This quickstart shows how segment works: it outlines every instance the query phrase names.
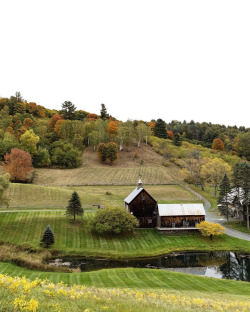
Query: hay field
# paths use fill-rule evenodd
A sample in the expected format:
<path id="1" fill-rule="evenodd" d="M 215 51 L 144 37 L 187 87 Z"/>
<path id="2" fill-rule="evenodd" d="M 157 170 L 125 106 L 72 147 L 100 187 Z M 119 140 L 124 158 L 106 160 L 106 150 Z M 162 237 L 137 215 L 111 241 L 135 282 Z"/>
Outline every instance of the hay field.
<path id="1" fill-rule="evenodd" d="M 108 164 L 103 164 L 98 160 L 97 155 L 90 147 L 85 149 L 82 156 L 82 163 L 81 167 L 73 169 L 36 169 L 36 175 L 34 181 L 35 184 L 56 186 L 77 185 L 134 185 L 138 180 L 139 174 L 141 175 L 144 183 L 149 184 L 174 184 L 181 181 L 181 177 L 178 176 L 179 168 L 171 162 L 168 167 L 162 166 L 163 161 L 163 157 L 152 150 L 151 146 L 144 146 L 139 149 L 133 147 L 128 151 L 120 151 L 118 160 L 111 166 Z M 133 157 L 136 151 L 138 152 L 137 157 Z"/>
<path id="2" fill-rule="evenodd" d="M 10 199 L 10 208 L 15 209 L 54 209 L 65 208 L 71 195 L 74 190 L 78 192 L 82 204 L 85 209 L 92 209 L 94 204 L 109 206 L 117 206 L 124 207 L 124 200 L 127 196 L 137 185 L 129 186 L 116 186 L 112 185 L 106 186 L 95 186 L 59 187 L 41 186 L 37 185 L 12 183 L 6 193 L 6 194 Z M 144 187 L 159 203 L 197 202 L 197 200 L 192 193 L 178 185 L 144 185 Z M 6 208 L 2 206 L 1 210 L 5 210 Z M 112 195 L 106 195 L 107 192 Z"/>

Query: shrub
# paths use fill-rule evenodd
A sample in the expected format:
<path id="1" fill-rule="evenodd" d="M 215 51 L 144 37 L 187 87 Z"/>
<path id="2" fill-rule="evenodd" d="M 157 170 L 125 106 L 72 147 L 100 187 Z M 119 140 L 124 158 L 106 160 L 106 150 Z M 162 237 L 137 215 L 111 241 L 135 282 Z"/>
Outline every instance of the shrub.
<path id="1" fill-rule="evenodd" d="M 105 233 L 116 234 L 121 233 L 132 232 L 134 228 L 138 226 L 139 225 L 137 219 L 126 210 L 123 208 L 112 207 L 108 207 L 103 209 L 98 210 L 95 216 L 90 222 L 90 224 L 91 230 L 100 234 Z"/>

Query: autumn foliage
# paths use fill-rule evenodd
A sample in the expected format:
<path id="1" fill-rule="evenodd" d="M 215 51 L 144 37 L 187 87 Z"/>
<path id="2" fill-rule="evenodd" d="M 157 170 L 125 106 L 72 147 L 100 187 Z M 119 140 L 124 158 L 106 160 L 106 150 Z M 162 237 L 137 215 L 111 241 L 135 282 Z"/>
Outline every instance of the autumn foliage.
<path id="1" fill-rule="evenodd" d="M 214 139 L 212 145 L 212 149 L 220 151 L 223 151 L 224 149 L 224 143 L 221 139 L 217 138 L 218 139 Z"/>
<path id="2" fill-rule="evenodd" d="M 206 221 L 203 221 L 196 225 L 196 228 L 198 228 L 202 235 L 203 236 L 209 236 L 211 240 L 214 235 L 221 235 L 225 234 L 225 228 L 221 225 L 218 223 L 214 223 Z"/>
<path id="3" fill-rule="evenodd" d="M 109 136 L 113 136 L 117 135 L 118 131 L 118 127 L 116 123 L 114 121 L 110 121 L 107 126 Z"/>
<path id="4" fill-rule="evenodd" d="M 167 130 L 168 137 L 169 139 L 173 139 L 174 135 L 173 131 L 169 130 L 168 132 Z"/>
<path id="5" fill-rule="evenodd" d="M 100 143 L 97 149 L 97 153 L 99 158 L 102 162 L 105 162 L 107 160 L 109 161 L 111 165 L 117 159 L 118 155 L 118 153 L 117 144 L 113 142 L 110 142 L 106 144 L 104 143 Z"/>
<path id="6" fill-rule="evenodd" d="M 55 126 L 57 122 L 57 121 L 62 120 L 62 117 L 59 115 L 53 115 L 51 118 L 50 122 L 49 123 L 49 127 L 51 131 L 54 131 Z"/>
<path id="7" fill-rule="evenodd" d="M 10 180 L 16 182 L 29 182 L 31 179 L 32 169 L 33 171 L 31 155 L 27 152 L 17 148 L 13 148 L 10 153 L 7 153 L 4 158 L 5 161 L 2 163 L 3 167 L 3 171 L 10 174 Z"/>

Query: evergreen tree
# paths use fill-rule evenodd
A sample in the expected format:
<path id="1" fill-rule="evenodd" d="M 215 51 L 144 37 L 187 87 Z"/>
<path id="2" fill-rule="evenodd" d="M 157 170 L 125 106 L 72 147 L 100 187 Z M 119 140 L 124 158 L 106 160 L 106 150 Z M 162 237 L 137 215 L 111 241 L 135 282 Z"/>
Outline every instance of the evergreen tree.
<path id="1" fill-rule="evenodd" d="M 167 132 L 166 125 L 165 121 L 164 121 L 161 119 L 157 119 L 156 123 L 155 124 L 154 131 L 154 135 L 157 137 L 166 139 L 167 137 Z"/>
<path id="2" fill-rule="evenodd" d="M 229 179 L 226 173 L 225 174 L 221 183 L 219 187 L 219 194 L 218 203 L 222 205 L 219 209 L 221 213 L 227 217 L 227 221 L 229 217 L 229 196 L 231 191 L 231 187 Z"/>
<path id="3" fill-rule="evenodd" d="M 233 200 L 233 204 L 236 210 L 237 215 L 241 220 L 242 223 L 243 219 L 243 208 L 240 201 L 240 192 L 242 176 L 241 175 L 241 167 L 239 163 L 236 163 L 233 169 L 232 178 L 232 189 L 235 191 L 236 195 L 234 199 Z"/>
<path id="4" fill-rule="evenodd" d="M 247 223 L 247 227 L 249 230 L 249 217 L 250 199 L 250 166 L 247 162 L 243 162 L 240 167 L 242 168 L 240 169 L 241 175 L 241 185 L 242 191 L 241 198 L 244 206 L 246 210 Z"/>
<path id="5" fill-rule="evenodd" d="M 42 238 L 40 242 L 40 245 L 45 247 L 47 248 L 54 244 L 54 235 L 49 225 L 48 225 L 45 230 Z"/>
<path id="6" fill-rule="evenodd" d="M 181 146 L 182 145 L 182 141 L 181 136 L 179 133 L 175 133 L 173 137 L 173 144 L 176 146 Z"/>
<path id="7" fill-rule="evenodd" d="M 64 119 L 66 119 L 73 120 L 75 115 L 76 106 L 71 102 L 69 101 L 64 101 L 66 102 L 62 103 L 62 108 L 61 112 L 63 115 Z"/>
<path id="8" fill-rule="evenodd" d="M 66 214 L 68 215 L 72 215 L 74 218 L 74 223 L 76 219 L 77 214 L 78 215 L 82 216 L 84 211 L 83 210 L 78 193 L 74 191 L 68 203 Z"/>
<path id="9" fill-rule="evenodd" d="M 105 119 L 107 119 L 109 115 L 107 114 L 107 110 L 105 104 L 101 104 L 100 118 L 104 120 Z"/>

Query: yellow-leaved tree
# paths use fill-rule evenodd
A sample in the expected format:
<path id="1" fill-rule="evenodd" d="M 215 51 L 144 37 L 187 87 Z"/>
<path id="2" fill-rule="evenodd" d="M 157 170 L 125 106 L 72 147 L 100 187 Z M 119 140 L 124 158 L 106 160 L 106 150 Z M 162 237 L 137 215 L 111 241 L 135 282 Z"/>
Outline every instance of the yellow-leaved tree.
<path id="1" fill-rule="evenodd" d="M 225 234 L 226 229 L 221 225 L 218 223 L 214 223 L 206 221 L 203 221 L 196 225 L 197 230 L 198 228 L 202 235 L 203 236 L 209 236 L 211 241 L 214 235 L 221 235 Z"/>
<path id="2" fill-rule="evenodd" d="M 36 135 L 32 129 L 29 130 L 27 130 L 22 136 L 21 134 L 20 141 L 20 147 L 25 151 L 26 151 L 32 155 L 37 154 L 37 143 L 38 143 L 40 139 L 39 136 Z"/>
<path id="3" fill-rule="evenodd" d="M 216 198 L 218 188 L 225 174 L 226 173 L 229 177 L 231 173 L 231 167 L 227 163 L 222 160 L 218 158 L 207 158 L 207 159 L 206 163 L 202 165 L 201 170 L 201 179 L 202 179 L 208 184 L 214 187 L 214 195 Z"/>

